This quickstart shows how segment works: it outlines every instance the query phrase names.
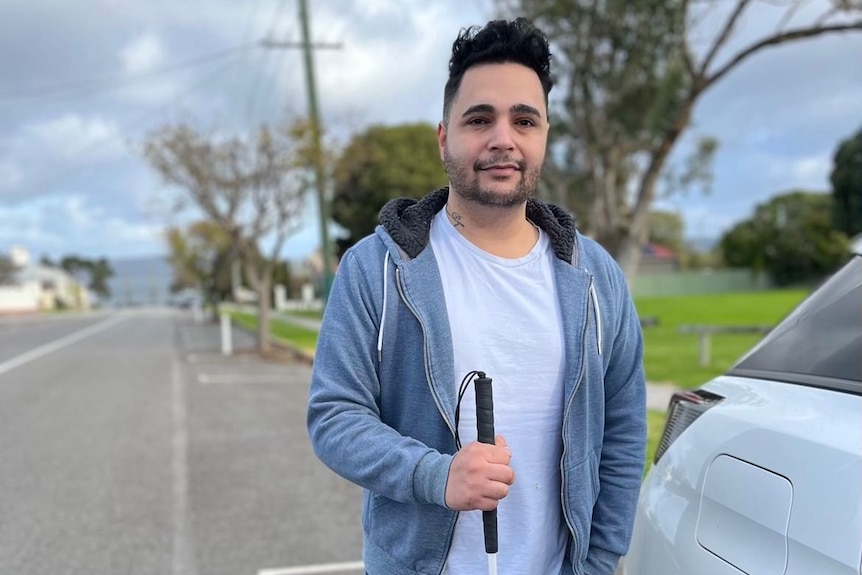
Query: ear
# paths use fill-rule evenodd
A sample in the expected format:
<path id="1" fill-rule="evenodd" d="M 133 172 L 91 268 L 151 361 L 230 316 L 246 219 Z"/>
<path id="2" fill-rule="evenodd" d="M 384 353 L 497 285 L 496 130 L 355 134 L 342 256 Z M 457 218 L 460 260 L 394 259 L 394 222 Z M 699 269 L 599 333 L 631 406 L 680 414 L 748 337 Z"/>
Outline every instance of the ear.
<path id="1" fill-rule="evenodd" d="M 444 152 L 446 148 L 447 142 L 447 137 L 446 128 L 445 124 L 441 121 L 438 125 L 437 131 L 437 135 L 438 145 L 441 161 L 445 161 L 444 158 Z"/>

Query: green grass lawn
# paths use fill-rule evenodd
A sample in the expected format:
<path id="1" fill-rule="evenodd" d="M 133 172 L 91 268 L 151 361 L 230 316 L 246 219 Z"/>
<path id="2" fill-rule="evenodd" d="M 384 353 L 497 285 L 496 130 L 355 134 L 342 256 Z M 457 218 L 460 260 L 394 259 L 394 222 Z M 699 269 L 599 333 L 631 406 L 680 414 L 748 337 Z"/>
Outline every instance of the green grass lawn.
<path id="1" fill-rule="evenodd" d="M 312 319 L 321 320 L 323 315 L 323 310 L 292 310 L 284 312 L 287 316 L 288 315 L 299 317 Z"/>
<path id="2" fill-rule="evenodd" d="M 317 331 L 308 329 L 279 321 L 271 317 L 270 322 L 270 333 L 280 339 L 282 339 L 302 349 L 313 352 L 315 350 L 318 335 Z M 239 312 L 229 312 L 233 320 L 246 329 L 253 330 L 257 330 L 257 315 Z"/>
<path id="3" fill-rule="evenodd" d="M 649 410 L 647 414 L 647 450 L 646 465 L 644 475 L 652 466 L 653 458 L 662 434 L 666 418 L 666 414 L 662 412 Z"/>
<path id="4" fill-rule="evenodd" d="M 660 323 L 656 326 L 644 328 L 645 349 L 644 361 L 647 380 L 654 382 L 666 382 L 689 388 L 696 387 L 725 371 L 763 336 L 756 334 L 712 334 L 711 339 L 711 360 L 708 366 L 699 366 L 699 337 L 695 334 L 678 333 L 678 326 L 685 324 L 743 325 L 759 325 L 774 326 L 808 294 L 803 290 L 773 290 L 760 292 L 686 296 L 637 298 L 635 302 L 640 317 L 656 317 Z"/>

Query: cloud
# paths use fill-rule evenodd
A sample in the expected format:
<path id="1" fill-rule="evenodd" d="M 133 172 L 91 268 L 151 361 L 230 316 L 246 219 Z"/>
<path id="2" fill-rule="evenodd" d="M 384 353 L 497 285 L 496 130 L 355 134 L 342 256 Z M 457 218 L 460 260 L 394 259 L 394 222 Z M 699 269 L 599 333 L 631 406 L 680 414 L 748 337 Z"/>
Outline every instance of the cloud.
<path id="1" fill-rule="evenodd" d="M 84 157 L 91 161 L 102 161 L 116 158 L 125 154 L 125 148 L 120 128 L 114 122 L 98 117 L 85 118 L 72 113 L 68 113 L 60 117 L 26 126 L 21 131 L 17 139 L 16 147 L 20 150 L 25 150 L 30 154 L 51 155 L 63 160 L 75 160 Z"/>
<path id="2" fill-rule="evenodd" d="M 769 174 L 775 183 L 775 187 L 779 189 L 796 189 L 819 190 L 829 189 L 829 174 L 832 168 L 832 157 L 826 153 L 817 155 L 787 158 L 783 157 L 772 157 L 767 160 Z"/>
<path id="3" fill-rule="evenodd" d="M 137 75 L 154 70 L 163 65 L 165 60 L 165 53 L 161 43 L 158 37 L 151 33 L 147 32 L 138 36 L 125 45 L 120 52 L 120 57 L 123 67 L 124 73 L 128 75 Z"/>
<path id="4" fill-rule="evenodd" d="M 151 222 L 115 213 L 107 206 L 94 203 L 93 199 L 80 195 L 41 198 L 29 204 L 10 207 L 0 206 L 0 251 L 11 245 L 22 245 L 35 254 L 48 254 L 55 257 L 74 253 L 87 255 L 102 254 L 118 257 L 153 254 L 163 251 L 164 247 L 161 241 L 163 228 L 161 222 Z M 94 228 L 98 228 L 99 234 L 93 234 Z"/>
<path id="5" fill-rule="evenodd" d="M 120 98 L 125 101 L 153 106 L 170 104 L 186 85 L 188 74 L 170 73 L 162 73 L 171 64 L 166 56 L 167 52 L 159 36 L 151 32 L 146 32 L 135 37 L 121 48 L 119 55 L 124 75 L 127 76 L 129 84 L 120 91 Z M 152 75 L 148 79 L 147 74 Z"/>
<path id="6" fill-rule="evenodd" d="M 13 189 L 23 181 L 23 173 L 16 163 L 6 160 L 0 160 L 0 194 L 4 191 Z"/>
<path id="7" fill-rule="evenodd" d="M 443 86 L 447 77 L 447 65 L 453 39 L 461 28 L 482 22 L 485 17 L 477 2 L 462 5 L 455 10 L 457 3 L 453 1 L 429 2 L 376 0 L 372 3 L 344 2 L 321 3 L 315 6 L 312 25 L 312 36 L 315 41 L 341 45 L 340 49 L 317 49 L 314 53 L 318 103 L 323 120 L 340 133 L 360 129 L 369 123 L 438 122 L 441 113 Z M 259 90 L 275 87 L 278 102 L 288 103 L 291 112 L 306 114 L 306 89 L 302 53 L 298 50 L 280 50 L 270 56 L 269 65 L 261 61 L 259 71 L 266 79 L 260 81 Z M 287 39 L 298 40 L 300 36 L 295 26 L 283 32 Z"/>

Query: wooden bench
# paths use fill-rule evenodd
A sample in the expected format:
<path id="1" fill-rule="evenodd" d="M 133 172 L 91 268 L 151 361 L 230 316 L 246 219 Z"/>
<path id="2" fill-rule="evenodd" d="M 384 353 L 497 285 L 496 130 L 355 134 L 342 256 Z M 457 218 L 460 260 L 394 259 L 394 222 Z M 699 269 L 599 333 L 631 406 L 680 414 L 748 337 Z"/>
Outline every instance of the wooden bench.
<path id="1" fill-rule="evenodd" d="M 708 366 L 710 362 L 711 335 L 715 334 L 765 334 L 772 330 L 772 326 L 744 325 L 680 325 L 678 329 L 680 333 L 694 333 L 699 335 L 699 362 L 701 366 Z"/>

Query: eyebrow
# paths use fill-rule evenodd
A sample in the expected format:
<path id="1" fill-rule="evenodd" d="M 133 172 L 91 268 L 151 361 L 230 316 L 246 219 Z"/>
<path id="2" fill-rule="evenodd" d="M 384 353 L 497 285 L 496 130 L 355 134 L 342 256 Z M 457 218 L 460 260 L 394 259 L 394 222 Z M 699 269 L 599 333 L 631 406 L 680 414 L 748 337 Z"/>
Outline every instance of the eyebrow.
<path id="1" fill-rule="evenodd" d="M 541 113 L 535 107 L 525 104 L 515 104 L 508 110 L 513 114 L 526 114 L 540 118 L 542 117 Z M 491 104 L 478 104 L 468 108 L 461 116 L 464 117 L 478 113 L 494 113 L 496 110 Z"/>

